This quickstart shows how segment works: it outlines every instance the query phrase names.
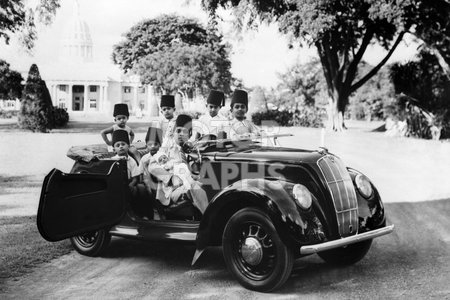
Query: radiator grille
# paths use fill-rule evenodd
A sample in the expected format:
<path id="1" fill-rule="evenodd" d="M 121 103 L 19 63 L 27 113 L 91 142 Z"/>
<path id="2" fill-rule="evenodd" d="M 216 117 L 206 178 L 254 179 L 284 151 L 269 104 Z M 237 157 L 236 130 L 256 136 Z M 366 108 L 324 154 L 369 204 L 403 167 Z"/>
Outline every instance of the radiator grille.
<path id="1" fill-rule="evenodd" d="M 340 233 L 341 237 L 344 237 L 356 234 L 358 230 L 358 207 L 356 195 L 351 178 L 347 170 L 339 158 L 331 155 L 326 155 L 319 159 L 317 163 L 325 179 L 331 194 L 335 209 Z"/>

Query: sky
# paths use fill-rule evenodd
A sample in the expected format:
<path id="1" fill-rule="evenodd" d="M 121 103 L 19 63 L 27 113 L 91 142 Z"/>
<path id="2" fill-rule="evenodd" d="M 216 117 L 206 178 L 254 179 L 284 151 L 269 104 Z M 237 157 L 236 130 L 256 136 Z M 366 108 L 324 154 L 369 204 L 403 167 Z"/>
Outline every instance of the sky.
<path id="1" fill-rule="evenodd" d="M 185 0 L 97 0 L 93 1 L 85 0 L 78 0 L 81 18 L 88 23 L 94 46 L 93 53 L 95 62 L 111 63 L 112 46 L 122 40 L 122 34 L 129 30 L 136 23 L 144 19 L 156 17 L 161 14 L 172 13 L 195 18 L 206 24 L 208 15 L 201 9 L 199 0 L 190 0 L 188 5 Z M 231 25 L 225 21 L 221 25 L 228 42 L 232 45 L 231 61 L 233 77 L 241 78 L 246 86 L 250 87 L 258 85 L 268 88 L 275 87 L 279 82 L 277 74 L 285 72 L 288 67 L 298 62 L 304 63 L 316 55 L 315 48 L 300 48 L 288 49 L 288 42 L 287 37 L 280 34 L 276 25 L 263 26 L 256 32 L 251 32 L 244 34 L 242 39 L 238 40 L 231 35 L 227 33 Z M 32 63 L 43 64 L 49 63 L 57 57 L 66 22 L 72 14 L 75 0 L 61 0 L 61 6 L 51 26 L 39 26 L 38 31 L 38 39 L 32 56 L 26 53 L 15 39 L 8 46 L 0 42 L 0 58 L 9 62 L 12 68 L 21 71 L 27 71 Z M 389 62 L 410 60 L 415 54 L 417 45 L 412 42 L 401 43 Z M 371 47 L 363 59 L 374 65 L 385 56 L 385 51 L 379 47 Z M 224 20 L 231 19 L 224 15 Z"/>

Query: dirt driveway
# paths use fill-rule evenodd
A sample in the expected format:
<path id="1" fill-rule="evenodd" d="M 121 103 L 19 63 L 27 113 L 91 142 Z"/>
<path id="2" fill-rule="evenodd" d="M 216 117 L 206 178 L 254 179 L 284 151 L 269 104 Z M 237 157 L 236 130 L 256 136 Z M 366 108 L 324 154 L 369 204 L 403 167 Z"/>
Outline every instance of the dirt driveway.
<path id="1" fill-rule="evenodd" d="M 19 299 L 134 299 L 139 298 L 162 299 L 254 299 L 270 297 L 276 299 L 386 299 L 444 299 L 450 297 L 450 234 L 448 228 L 450 228 L 450 200 L 414 203 L 395 203 L 385 205 L 389 215 L 389 222 L 397 225 L 394 234 L 376 239 L 368 255 L 360 262 L 352 266 L 341 268 L 328 265 L 315 256 L 297 260 L 291 277 L 281 289 L 269 295 L 249 291 L 241 287 L 231 276 L 226 269 L 220 248 L 209 249 L 196 266 L 191 269 L 190 262 L 194 251 L 193 247 L 188 247 L 149 243 L 118 239 L 113 240 L 104 258 L 90 258 L 81 256 L 74 252 L 42 266 L 29 275 L 8 283 L 0 298 Z"/>
<path id="2" fill-rule="evenodd" d="M 316 298 L 338 299 L 357 298 L 369 299 L 390 298 L 418 299 L 429 298 L 441 299 L 450 298 L 450 230 L 450 180 L 450 144 L 432 141 L 387 138 L 382 133 L 369 133 L 363 127 L 339 134 L 328 133 L 325 138 L 325 144 L 331 151 L 337 154 L 349 165 L 364 172 L 377 186 L 386 204 L 389 222 L 397 225 L 394 234 L 377 239 L 365 259 L 353 266 L 340 268 L 330 266 L 313 256 L 296 261 L 294 272 L 286 284 L 270 297 L 281 299 Z M 146 243 L 114 238 L 104 258 L 86 258 L 73 252 L 49 263 L 42 265 L 26 276 L 5 282 L 0 299 L 85 298 L 115 299 L 146 298 L 159 299 L 240 298 L 257 299 L 269 296 L 243 289 L 226 270 L 220 248 L 209 249 L 194 268 L 189 266 L 194 251 L 193 247 Z M 90 134 L 69 135 L 65 134 L 39 135 L 2 133 L 2 139 L 6 144 L 10 142 L 19 146 L 29 143 L 33 148 L 29 155 L 8 152 L 0 149 L 2 160 L 16 159 L 8 168 L 0 167 L 0 176 L 31 176 L 37 182 L 54 166 L 67 171 L 72 162 L 64 157 L 68 145 L 98 142 L 98 135 Z M 1 214 L 35 214 L 39 192 L 39 183 L 21 192 L 28 201 L 17 201 L 17 193 L 0 194 Z M 295 133 L 295 138 L 281 140 L 284 146 L 315 148 L 321 143 L 320 130 L 300 128 L 290 129 L 283 130 Z"/>

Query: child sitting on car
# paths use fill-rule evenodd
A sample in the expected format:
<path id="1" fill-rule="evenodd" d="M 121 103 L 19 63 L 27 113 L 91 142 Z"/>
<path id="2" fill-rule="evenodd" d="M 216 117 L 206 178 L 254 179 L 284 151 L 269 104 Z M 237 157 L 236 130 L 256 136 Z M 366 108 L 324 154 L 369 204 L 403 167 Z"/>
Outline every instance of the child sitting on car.
<path id="1" fill-rule="evenodd" d="M 127 164 L 127 171 L 129 182 L 129 188 L 133 195 L 137 195 L 137 184 L 139 180 L 139 177 L 141 173 L 135 160 L 129 156 L 129 150 L 130 144 L 129 135 L 127 131 L 123 130 L 115 130 L 112 134 L 112 140 L 113 150 L 117 154 L 111 158 L 118 160 L 122 159 L 126 160 Z"/>
<path id="2" fill-rule="evenodd" d="M 164 185 L 163 188 L 164 194 L 167 200 L 169 200 L 171 195 L 173 191 L 177 190 L 181 194 L 185 193 L 190 190 L 194 181 L 188 168 L 187 164 L 181 162 L 177 162 L 173 159 L 169 160 L 168 155 L 162 151 L 158 151 L 153 157 L 153 158 L 158 164 L 160 166 L 165 169 L 165 170 L 174 174 L 181 178 L 183 184 L 179 187 L 173 188 L 173 186 Z"/>
<path id="3" fill-rule="evenodd" d="M 129 116 L 129 112 L 127 104 L 122 103 L 115 104 L 113 114 L 115 124 L 101 131 L 101 135 L 106 144 L 113 147 L 113 142 L 109 140 L 107 134 L 113 134 L 114 131 L 119 130 L 125 130 L 129 135 L 129 144 L 133 143 L 134 135 L 135 135 L 131 128 L 127 124 L 126 126 Z"/>

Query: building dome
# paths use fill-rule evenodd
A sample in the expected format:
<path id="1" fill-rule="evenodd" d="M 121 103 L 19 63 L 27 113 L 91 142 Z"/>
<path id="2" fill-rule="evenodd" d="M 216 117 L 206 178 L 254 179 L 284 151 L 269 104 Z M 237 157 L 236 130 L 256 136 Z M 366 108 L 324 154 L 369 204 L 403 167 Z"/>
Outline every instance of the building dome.
<path id="1" fill-rule="evenodd" d="M 75 0 L 73 8 L 73 14 L 66 24 L 64 31 L 62 40 L 63 54 L 64 58 L 73 61 L 81 61 L 85 62 L 92 61 L 92 51 L 93 45 L 91 37 L 89 28 L 87 24 L 81 17 L 79 11 L 79 5 L 77 0 Z"/>

